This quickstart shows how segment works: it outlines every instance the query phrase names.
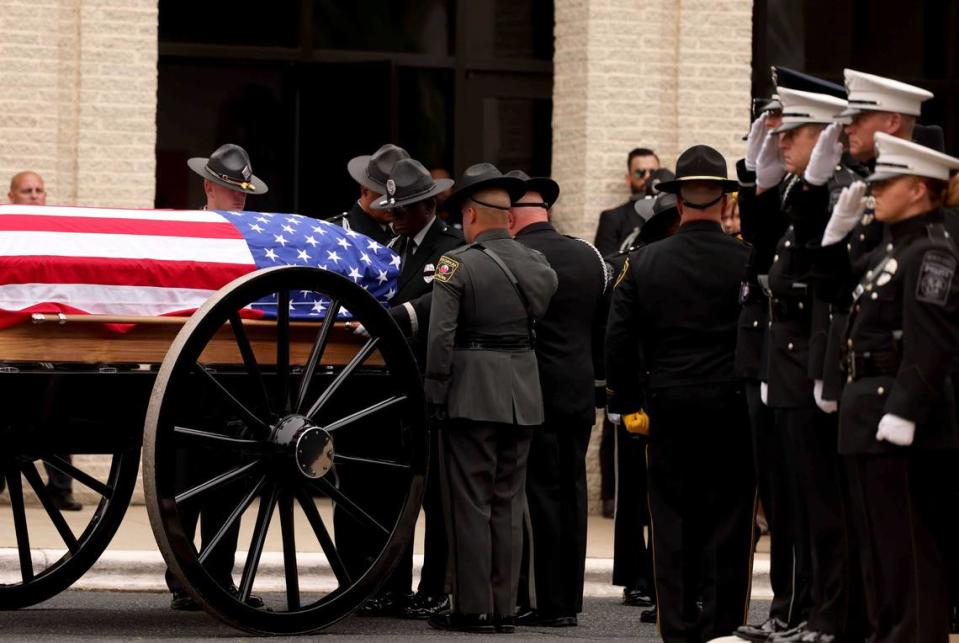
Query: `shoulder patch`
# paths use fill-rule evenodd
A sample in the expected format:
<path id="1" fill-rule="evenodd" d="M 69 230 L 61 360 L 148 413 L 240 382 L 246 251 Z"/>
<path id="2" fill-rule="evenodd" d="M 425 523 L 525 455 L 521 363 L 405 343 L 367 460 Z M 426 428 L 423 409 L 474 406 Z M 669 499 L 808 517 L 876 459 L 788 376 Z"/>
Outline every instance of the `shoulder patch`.
<path id="1" fill-rule="evenodd" d="M 460 266 L 460 262 L 456 260 L 444 255 L 438 262 L 435 269 L 434 278 L 435 280 L 443 282 L 448 282 L 452 277 Z"/>
<path id="2" fill-rule="evenodd" d="M 629 257 L 627 257 L 625 261 L 622 269 L 614 284 L 614 288 L 618 287 L 625 277 L 629 271 L 630 267 Z"/>
<path id="3" fill-rule="evenodd" d="M 950 254 L 939 250 L 931 250 L 926 252 L 923 258 L 917 282 L 916 299 L 921 302 L 943 306 L 947 303 L 956 269 L 956 258 Z"/>

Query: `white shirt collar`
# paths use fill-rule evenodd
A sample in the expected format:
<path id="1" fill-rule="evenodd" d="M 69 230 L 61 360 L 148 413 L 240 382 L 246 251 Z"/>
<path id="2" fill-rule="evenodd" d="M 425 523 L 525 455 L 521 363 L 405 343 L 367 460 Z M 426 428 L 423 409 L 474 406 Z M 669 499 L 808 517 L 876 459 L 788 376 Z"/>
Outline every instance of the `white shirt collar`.
<path id="1" fill-rule="evenodd" d="M 436 220 L 436 216 L 434 214 L 425 226 L 414 236 L 412 240 L 416 245 L 417 250 L 422 243 L 425 237 L 429 230 Z"/>

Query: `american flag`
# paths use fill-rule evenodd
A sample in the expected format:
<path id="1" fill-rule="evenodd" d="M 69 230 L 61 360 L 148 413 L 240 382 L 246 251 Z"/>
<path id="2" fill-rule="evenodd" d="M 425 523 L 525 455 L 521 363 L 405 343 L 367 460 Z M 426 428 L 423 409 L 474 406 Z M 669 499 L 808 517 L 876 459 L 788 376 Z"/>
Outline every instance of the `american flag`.
<path id="1" fill-rule="evenodd" d="M 316 267 L 336 272 L 354 281 L 385 305 L 395 293 L 400 261 L 395 252 L 362 235 L 329 223 L 294 214 L 209 211 L 139 210 L 70 207 L 2 205 L 0 209 L 0 327 L 12 325 L 36 312 L 151 316 L 187 314 L 195 310 L 214 292 L 237 277 L 261 268 L 288 265 Z M 291 292 L 291 317 L 300 319 L 323 318 L 327 302 L 308 290 Z M 252 305 L 264 316 L 275 316 L 276 302 L 264 301 Z"/>

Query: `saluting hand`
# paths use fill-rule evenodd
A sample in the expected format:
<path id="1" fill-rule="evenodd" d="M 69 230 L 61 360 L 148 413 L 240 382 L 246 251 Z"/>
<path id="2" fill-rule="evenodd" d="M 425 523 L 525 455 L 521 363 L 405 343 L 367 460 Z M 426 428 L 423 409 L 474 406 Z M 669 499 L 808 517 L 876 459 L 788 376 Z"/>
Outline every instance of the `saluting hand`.
<path id="1" fill-rule="evenodd" d="M 837 165 L 841 160 L 843 149 L 839 139 L 843 126 L 837 123 L 832 123 L 821 132 L 813 149 L 803 177 L 806 182 L 812 185 L 823 186 L 835 172 Z"/>
<path id="2" fill-rule="evenodd" d="M 768 114 L 764 112 L 757 118 L 753 122 L 748 133 L 746 151 L 744 162 L 747 169 L 751 171 L 756 171 L 757 167 L 757 161 L 765 139 L 766 129 L 766 122 Z"/>
<path id="3" fill-rule="evenodd" d="M 844 188 L 841 193 L 833 210 L 824 232 L 821 245 L 827 246 L 840 242 L 854 228 L 861 218 L 865 210 L 865 202 L 864 197 L 866 189 L 865 182 L 858 181 Z"/>
<path id="4" fill-rule="evenodd" d="M 786 170 L 779 145 L 778 135 L 770 133 L 765 137 L 756 162 L 756 183 L 758 188 L 767 189 L 777 186 L 786 174 Z"/>

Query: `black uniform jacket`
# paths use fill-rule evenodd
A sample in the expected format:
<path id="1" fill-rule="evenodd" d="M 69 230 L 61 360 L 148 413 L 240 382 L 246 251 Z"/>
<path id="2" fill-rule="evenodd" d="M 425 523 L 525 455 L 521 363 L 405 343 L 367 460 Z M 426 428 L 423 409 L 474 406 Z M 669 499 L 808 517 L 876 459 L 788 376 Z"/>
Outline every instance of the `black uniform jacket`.
<path id="1" fill-rule="evenodd" d="M 554 420 L 573 420 L 591 424 L 595 421 L 594 366 L 600 356 L 592 354 L 595 334 L 605 332 L 603 296 L 606 286 L 606 268 L 603 259 L 591 244 L 565 236 L 556 231 L 549 222 L 530 224 L 516 234 L 517 241 L 542 253 L 557 274 L 558 287 L 543 318 L 537 323 L 535 345 L 547 422 Z"/>
<path id="2" fill-rule="evenodd" d="M 742 276 L 750 251 L 747 245 L 724 233 L 719 222 L 693 221 L 682 225 L 675 235 L 644 247 L 631 254 L 615 282 L 607 330 L 606 365 L 608 387 L 611 392 L 610 411 L 625 413 L 637 411 L 645 405 L 644 388 L 654 389 L 735 381 L 733 362 L 739 313 L 738 295 Z M 640 346 L 641 362 L 637 364 L 636 345 Z"/>
<path id="3" fill-rule="evenodd" d="M 595 241 L 595 246 L 604 257 L 619 250 L 622 242 L 637 228 L 643 227 L 643 219 L 635 212 L 635 200 L 631 199 L 625 203 L 612 209 L 603 211 L 600 215 Z"/>
<path id="4" fill-rule="evenodd" d="M 839 449 L 842 454 L 889 452 L 902 448 L 875 439 L 878 423 L 884 414 L 893 414 L 917 423 L 912 449 L 931 450 L 959 447 L 955 416 L 955 386 L 949 369 L 959 353 L 959 281 L 956 274 L 959 253 L 951 238 L 944 233 L 942 210 L 934 210 L 927 214 L 890 225 L 891 247 L 865 274 L 855 292 L 847 330 L 847 362 L 852 364 L 841 402 Z"/>
<path id="5" fill-rule="evenodd" d="M 360 206 L 358 202 L 355 202 L 350 210 L 339 215 L 330 218 L 329 221 L 349 230 L 353 230 L 366 236 L 383 245 L 387 245 L 393 237 L 392 231 L 388 227 L 384 230 L 382 226 L 370 217 Z"/>

